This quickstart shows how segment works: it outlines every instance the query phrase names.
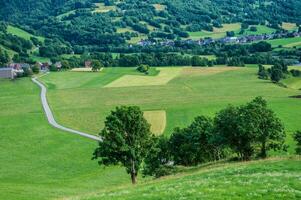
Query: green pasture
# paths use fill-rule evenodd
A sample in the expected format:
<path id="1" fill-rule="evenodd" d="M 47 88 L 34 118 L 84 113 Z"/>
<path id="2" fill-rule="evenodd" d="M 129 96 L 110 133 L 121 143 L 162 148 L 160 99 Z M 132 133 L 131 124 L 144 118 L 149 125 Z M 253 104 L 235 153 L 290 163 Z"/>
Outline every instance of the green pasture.
<path id="1" fill-rule="evenodd" d="M 280 46 L 289 48 L 290 47 L 295 47 L 293 46 L 300 47 L 301 45 L 301 37 L 296 37 L 292 38 L 285 38 L 270 40 L 266 42 L 268 42 L 273 46 L 271 47 L 276 47 Z"/>
<path id="2" fill-rule="evenodd" d="M 280 158 L 262 161 L 256 161 L 243 163 L 221 164 L 209 165 L 199 168 L 193 169 L 189 172 L 167 177 L 129 188 L 128 187 L 109 190 L 110 191 L 98 191 L 82 196 L 76 196 L 77 199 L 84 200 L 138 200 L 143 199 L 147 200 L 164 199 L 213 199 L 217 200 L 232 199 L 238 200 L 241 199 L 249 200 L 258 199 L 287 199 L 296 200 L 301 198 L 301 184 L 300 180 L 301 176 L 301 161 L 298 157 L 296 158 L 282 159 Z M 65 198 L 69 200 L 75 197 Z"/>
<path id="3" fill-rule="evenodd" d="M 39 96 L 40 90 L 28 77 L 13 81 L 0 79 L 0 161 L 0 199 L 28 200 L 68 199 L 177 199 L 184 197 L 194 199 L 198 197 L 222 199 L 235 199 L 243 196 L 250 199 L 268 197 L 282 199 L 300 199 L 300 158 L 295 157 L 275 158 L 270 160 L 228 164 L 224 163 L 218 163 L 184 170 L 182 173 L 156 180 L 139 178 L 138 186 L 132 186 L 129 177 L 121 167 L 99 167 L 96 161 L 91 161 L 92 153 L 97 144 L 91 140 L 55 129 L 48 124 L 41 105 Z M 56 117 L 59 123 L 75 129 L 86 131 L 93 134 L 97 134 L 103 126 L 103 120 L 111 110 L 120 105 L 140 105 L 148 119 L 159 123 L 154 129 L 159 130 L 166 126 L 164 134 L 169 135 L 176 126 L 184 126 L 190 123 L 195 116 L 202 114 L 212 116 L 220 109 L 230 103 L 236 105 L 244 103 L 259 95 L 264 96 L 268 101 L 270 106 L 283 121 L 289 136 L 294 130 L 301 129 L 300 112 L 301 100 L 288 97 L 301 94 L 297 89 L 280 87 L 267 81 L 257 79 L 256 67 L 237 68 L 233 67 L 187 68 L 167 68 L 167 70 L 182 70 L 165 85 L 106 88 L 105 86 L 127 75 L 146 77 L 132 68 L 106 68 L 101 72 L 96 73 L 88 72 L 65 72 L 51 73 L 40 78 L 48 88 L 48 99 Z M 150 78 L 160 76 L 159 69 L 151 68 Z M 290 146 L 288 154 L 292 153 L 294 146 L 290 135 L 286 141 Z M 166 124 L 161 122 L 166 118 Z"/>
<path id="4" fill-rule="evenodd" d="M 250 31 L 250 28 L 246 30 L 245 31 L 243 35 L 254 35 L 269 34 L 274 33 L 276 30 L 272 28 L 262 25 L 258 25 L 254 26 L 257 28 L 257 31 Z M 236 35 L 239 36 L 239 34 L 238 34 L 240 30 L 238 31 L 236 31 Z"/>
<path id="5" fill-rule="evenodd" d="M 214 28 L 213 32 L 207 31 L 189 32 L 190 38 L 191 39 L 198 39 L 208 37 L 212 37 L 210 38 L 217 39 L 222 38 L 226 36 L 227 31 L 234 31 L 236 35 L 237 36 L 241 36 L 239 33 L 241 29 L 241 24 L 239 23 L 234 23 L 230 24 L 223 24 L 223 27 L 221 28 Z M 275 32 L 275 29 L 262 25 L 256 25 L 257 31 L 254 32 L 249 29 L 245 30 L 244 34 L 242 35 L 248 35 L 265 34 L 269 34 Z"/>
<path id="6" fill-rule="evenodd" d="M 299 77 L 290 77 L 292 78 L 285 79 L 281 81 L 284 84 L 288 87 L 291 88 L 298 90 L 300 90 L 301 92 L 301 78 Z"/>
<path id="7" fill-rule="evenodd" d="M 40 41 L 44 42 L 45 38 L 38 36 L 33 35 L 17 27 L 9 25 L 7 28 L 7 32 L 17 36 L 23 38 L 27 40 L 30 40 L 31 37 L 35 37 Z"/>
<path id="8" fill-rule="evenodd" d="M 292 152 L 294 147 L 291 136 L 293 132 L 301 128 L 300 113 L 301 103 L 300 99 L 290 98 L 292 96 L 300 95 L 300 91 L 292 88 L 286 88 L 273 84 L 269 81 L 261 80 L 257 78 L 257 67 L 235 68 L 222 67 L 204 68 L 188 68 L 166 68 L 170 70 L 180 71 L 176 77 L 173 72 L 168 72 L 173 78 L 164 84 L 154 85 L 147 85 L 144 79 L 158 78 L 160 74 L 149 77 L 136 72 L 134 68 L 107 68 L 101 72 L 97 73 L 78 73 L 70 72 L 52 73 L 41 78 L 49 89 L 48 98 L 55 115 L 59 122 L 67 126 L 93 134 L 97 134 L 102 128 L 105 117 L 117 106 L 124 105 L 136 105 L 141 107 L 144 111 L 161 110 L 166 110 L 166 128 L 163 134 L 170 135 L 175 127 L 179 126 L 182 127 L 188 125 L 197 115 L 205 115 L 212 116 L 218 111 L 229 104 L 239 105 L 247 102 L 257 96 L 262 96 L 267 99 L 270 107 L 274 110 L 284 123 L 288 134 L 287 142 L 290 146 L 288 154 Z M 116 82 L 126 84 L 140 80 L 141 85 L 130 86 L 126 87 L 122 84 L 115 87 L 107 87 Z"/>
<path id="9" fill-rule="evenodd" d="M 129 178 L 123 168 L 115 167 L 103 168 L 99 167 L 96 161 L 91 161 L 92 154 L 97 144 L 97 143 L 88 139 L 57 130 L 49 125 L 43 112 L 39 97 L 40 89 L 27 78 L 12 81 L 0 79 L 0 158 L 1 162 L 0 167 L 0 200 L 35 200 L 54 199 L 65 196 L 77 194 L 86 194 L 92 191 L 98 191 L 108 189 L 114 186 L 129 185 Z"/>

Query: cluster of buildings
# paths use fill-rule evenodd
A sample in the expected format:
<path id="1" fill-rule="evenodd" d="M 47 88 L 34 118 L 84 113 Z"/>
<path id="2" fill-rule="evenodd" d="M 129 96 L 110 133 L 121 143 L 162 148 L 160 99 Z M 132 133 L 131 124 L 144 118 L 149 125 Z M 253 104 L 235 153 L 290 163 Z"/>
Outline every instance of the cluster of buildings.
<path id="1" fill-rule="evenodd" d="M 11 63 L 4 67 L 1 67 L 0 65 L 0 78 L 6 78 L 13 79 L 17 77 L 19 73 L 20 74 L 23 74 L 25 69 L 28 69 L 32 67 L 30 64 L 26 63 Z M 41 63 L 42 62 L 38 62 L 34 65 L 38 66 L 40 71 L 44 72 L 49 71 L 49 69 L 52 64 L 51 62 L 47 62 Z M 54 64 L 59 70 L 62 67 L 61 62 L 57 62 Z"/>
<path id="2" fill-rule="evenodd" d="M 226 37 L 218 39 L 206 38 L 202 38 L 198 40 L 194 40 L 190 39 L 178 41 L 184 44 L 194 44 L 202 46 L 204 46 L 215 43 L 228 44 L 241 44 L 250 43 L 258 41 L 269 40 L 282 38 L 297 37 L 301 37 L 301 32 L 294 31 L 296 32 L 290 32 L 274 33 L 268 34 L 252 35 L 248 35 L 236 37 Z M 142 40 L 137 44 L 140 46 L 153 46 L 157 45 L 164 46 L 175 46 L 175 41 L 171 40 L 166 40 L 157 42 L 157 41 L 146 40 Z"/>

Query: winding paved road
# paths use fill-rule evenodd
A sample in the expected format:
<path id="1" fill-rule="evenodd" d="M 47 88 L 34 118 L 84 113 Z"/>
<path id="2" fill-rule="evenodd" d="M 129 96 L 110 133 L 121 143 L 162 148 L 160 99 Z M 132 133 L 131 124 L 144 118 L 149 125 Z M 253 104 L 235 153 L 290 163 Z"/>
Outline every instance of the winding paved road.
<path id="1" fill-rule="evenodd" d="M 47 101 L 47 97 L 46 96 L 47 90 L 45 86 L 36 79 L 38 78 L 32 78 L 32 81 L 38 85 L 41 89 L 41 100 L 43 107 L 44 110 L 49 123 L 49 124 L 58 129 L 69 132 L 70 133 L 79 135 L 90 139 L 98 141 L 102 141 L 103 140 L 99 137 L 89 134 L 75 130 L 65 127 L 57 123 L 55 120 L 52 112 Z"/>

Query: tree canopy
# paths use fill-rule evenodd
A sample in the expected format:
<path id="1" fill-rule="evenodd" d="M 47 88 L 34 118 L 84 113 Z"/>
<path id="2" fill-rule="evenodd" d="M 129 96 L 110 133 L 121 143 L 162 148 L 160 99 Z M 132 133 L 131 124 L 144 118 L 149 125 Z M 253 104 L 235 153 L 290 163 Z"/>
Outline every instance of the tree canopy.
<path id="1" fill-rule="evenodd" d="M 136 183 L 136 178 L 141 166 L 142 162 L 146 156 L 151 144 L 151 139 L 152 135 L 150 131 L 150 126 L 143 116 L 143 112 L 141 111 L 139 107 L 127 107 L 123 106 L 121 107 L 117 107 L 115 111 L 112 111 L 110 115 L 106 118 L 105 123 L 105 128 L 101 131 L 100 135 L 103 141 L 99 143 L 99 147 L 95 150 L 93 159 L 98 159 L 100 165 L 113 165 L 122 164 L 126 169 L 128 174 L 130 174 L 133 185 Z"/>

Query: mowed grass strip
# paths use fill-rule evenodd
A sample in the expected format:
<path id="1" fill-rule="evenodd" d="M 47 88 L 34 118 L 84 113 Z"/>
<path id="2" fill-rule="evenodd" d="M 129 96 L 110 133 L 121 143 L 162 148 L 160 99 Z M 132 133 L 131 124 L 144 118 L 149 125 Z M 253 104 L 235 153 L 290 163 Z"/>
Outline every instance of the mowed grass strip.
<path id="1" fill-rule="evenodd" d="M 162 110 L 158 110 L 160 111 L 145 111 L 144 114 L 145 119 L 148 121 L 151 126 L 151 132 L 156 135 L 160 135 L 163 134 L 164 131 L 166 126 L 166 111 Z"/>
<path id="2" fill-rule="evenodd" d="M 188 68 L 184 68 L 182 72 L 182 75 L 187 76 L 203 76 L 214 75 L 216 74 L 225 72 L 230 71 L 239 70 L 243 68 L 237 67 L 233 67 L 221 66 L 219 67 L 198 67 Z"/>
<path id="3" fill-rule="evenodd" d="M 157 76 L 137 75 L 125 75 L 118 79 L 112 82 L 105 86 L 105 88 L 125 87 L 144 86 L 149 86 L 164 85 L 176 77 L 180 75 L 180 73 L 182 70 L 182 68 L 178 68 L 167 67 L 163 68 L 157 68 L 160 72 Z"/>

